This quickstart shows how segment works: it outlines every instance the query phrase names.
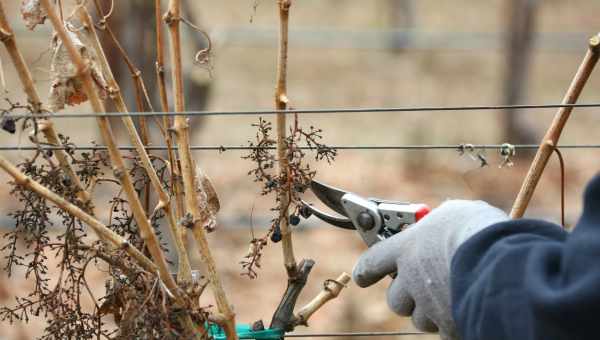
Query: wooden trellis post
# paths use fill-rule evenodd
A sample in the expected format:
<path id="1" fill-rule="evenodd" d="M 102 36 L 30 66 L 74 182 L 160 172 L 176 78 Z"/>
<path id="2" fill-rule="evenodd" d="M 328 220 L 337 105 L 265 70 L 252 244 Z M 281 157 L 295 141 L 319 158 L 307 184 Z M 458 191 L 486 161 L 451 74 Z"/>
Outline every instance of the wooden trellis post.
<path id="1" fill-rule="evenodd" d="M 512 219 L 522 217 L 532 197 L 536 187 L 548 161 L 552 153 L 557 146 L 562 131 L 574 107 L 561 107 L 558 111 L 550 127 L 541 142 L 537 152 L 515 201 L 510 215 Z M 562 104 L 575 104 L 594 68 L 598 61 L 600 54 L 600 33 L 589 40 L 588 50 L 563 100 Z"/>

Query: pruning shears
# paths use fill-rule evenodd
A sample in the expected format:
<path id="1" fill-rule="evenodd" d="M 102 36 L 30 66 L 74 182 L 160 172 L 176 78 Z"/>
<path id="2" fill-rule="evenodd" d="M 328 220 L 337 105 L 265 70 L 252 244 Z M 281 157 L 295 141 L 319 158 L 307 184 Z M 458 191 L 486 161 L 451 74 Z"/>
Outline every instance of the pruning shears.
<path id="1" fill-rule="evenodd" d="M 342 190 L 313 180 L 310 186 L 313 192 L 324 204 L 343 217 L 334 216 L 319 210 L 303 200 L 301 214 L 305 219 L 313 215 L 325 222 L 337 227 L 357 231 L 369 248 L 380 241 L 390 237 L 401 231 L 407 226 L 417 222 L 431 211 L 426 204 L 383 200 L 376 198 L 365 198 L 353 193 Z"/>
<path id="2" fill-rule="evenodd" d="M 321 211 L 304 201 L 300 210 L 300 215 L 307 219 L 312 215 L 336 227 L 357 231 L 369 247 L 378 242 L 392 236 L 401 231 L 408 225 L 415 223 L 429 213 L 430 209 L 427 205 L 370 198 L 364 198 L 356 194 L 332 187 L 313 180 L 310 186 L 315 195 L 327 206 L 343 217 L 334 216 Z M 272 340 L 285 338 L 284 329 L 271 329 L 257 328 L 251 325 L 244 324 L 236 326 L 236 331 L 240 339 Z M 209 330 L 210 335 L 216 340 L 225 340 L 225 333 L 219 326 L 211 324 Z"/>

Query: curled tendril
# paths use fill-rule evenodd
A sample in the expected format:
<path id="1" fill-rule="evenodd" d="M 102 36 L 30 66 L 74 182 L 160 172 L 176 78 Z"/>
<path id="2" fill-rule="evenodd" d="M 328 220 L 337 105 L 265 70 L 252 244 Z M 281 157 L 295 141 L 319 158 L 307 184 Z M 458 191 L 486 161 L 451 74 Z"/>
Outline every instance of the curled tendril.
<path id="1" fill-rule="evenodd" d="M 181 21 L 196 31 L 202 34 L 205 39 L 207 43 L 207 47 L 197 51 L 194 57 L 194 63 L 198 65 L 210 66 L 210 59 L 212 51 L 212 41 L 210 37 L 207 32 L 191 22 L 190 20 L 184 17 L 180 17 Z"/>

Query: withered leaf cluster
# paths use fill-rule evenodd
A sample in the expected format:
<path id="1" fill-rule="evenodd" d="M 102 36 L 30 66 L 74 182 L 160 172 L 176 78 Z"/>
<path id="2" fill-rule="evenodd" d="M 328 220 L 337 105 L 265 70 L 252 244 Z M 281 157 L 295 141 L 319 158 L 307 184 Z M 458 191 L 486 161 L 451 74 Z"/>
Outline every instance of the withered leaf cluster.
<path id="1" fill-rule="evenodd" d="M 38 25 L 44 23 L 47 17 L 47 13 L 42 7 L 39 0 L 22 0 L 20 9 L 22 17 L 28 29 L 32 30 Z"/>
<path id="2" fill-rule="evenodd" d="M 84 91 L 82 83 L 79 78 L 79 71 L 73 62 L 64 44 L 55 35 L 52 45 L 52 56 L 50 69 L 51 75 L 51 87 L 49 99 L 49 108 L 53 111 L 64 109 L 66 105 L 76 105 L 84 102 L 88 99 Z M 86 38 L 81 29 L 77 29 L 75 23 L 67 23 L 65 26 L 70 37 L 83 58 L 88 65 L 97 90 L 103 100 L 106 96 L 108 91 L 106 82 L 94 51 L 87 47 L 89 43 Z"/>
<path id="3" fill-rule="evenodd" d="M 52 56 L 50 69 L 51 75 L 51 87 L 49 99 L 49 110 L 56 111 L 63 109 L 67 105 L 76 105 L 87 101 L 87 97 L 84 92 L 81 81 L 78 79 L 79 71 L 69 56 L 68 52 L 63 44 L 55 35 L 52 40 Z M 100 67 L 98 63 L 98 56 L 95 55 L 94 51 L 88 48 L 89 43 L 83 29 L 78 27 L 80 24 L 77 20 L 71 19 L 65 22 L 65 27 L 71 39 L 90 69 L 91 74 L 101 98 L 104 99 L 107 94 L 107 84 Z M 32 31 L 37 25 L 44 24 L 47 14 L 39 0 L 23 0 L 20 9 L 22 17 L 27 27 Z"/>
<path id="4" fill-rule="evenodd" d="M 218 212 L 220 209 L 220 202 L 215 189 L 209 177 L 200 168 L 196 168 L 196 183 L 199 205 L 200 203 L 200 210 L 202 214 L 200 218 L 205 221 L 204 227 L 208 232 L 213 231 L 216 227 L 217 221 L 216 217 Z"/>

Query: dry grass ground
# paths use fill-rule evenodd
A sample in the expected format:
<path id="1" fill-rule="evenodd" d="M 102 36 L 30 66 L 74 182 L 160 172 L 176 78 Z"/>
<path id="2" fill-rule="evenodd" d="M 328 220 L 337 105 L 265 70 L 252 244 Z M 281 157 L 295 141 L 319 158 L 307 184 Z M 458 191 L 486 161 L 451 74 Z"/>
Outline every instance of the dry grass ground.
<path id="1" fill-rule="evenodd" d="M 503 53 L 497 50 L 444 50 L 391 52 L 382 50 L 309 48 L 292 42 L 290 48 L 289 95 L 293 106 L 297 108 L 499 104 L 502 99 Z M 479 170 L 476 162 L 453 151 L 341 151 L 335 164 L 317 164 L 320 180 L 370 196 L 426 202 L 433 206 L 448 198 L 482 198 L 508 209 L 517 192 L 530 160 L 530 154 L 518 159 L 514 168 L 498 168 L 500 159 L 496 152 L 487 151 L 491 166 Z M 224 281 L 241 323 L 263 318 L 268 321 L 284 288 L 285 278 L 279 247 L 273 246 L 267 250 L 259 278 L 253 281 L 240 277 L 239 261 L 245 253 L 250 235 L 250 212 L 254 210 L 254 223 L 259 232 L 273 199 L 259 196 L 258 188 L 246 174 L 252 165 L 240 159 L 241 152 L 197 152 L 197 160 L 214 181 L 222 201 L 221 228 L 210 237 Z M 300 122 L 323 127 L 328 144 L 415 144 L 500 143 L 502 112 L 479 112 L 382 114 L 317 115 L 303 116 Z M 275 69 L 275 46 L 252 47 L 216 41 L 210 110 L 264 109 L 272 107 Z M 388 312 L 385 302 L 386 281 L 366 290 L 351 286 L 339 298 L 315 315 L 309 331 L 350 331 L 411 329 L 410 322 Z M 323 279 L 336 277 L 341 271 L 351 271 L 353 263 L 364 248 L 357 235 L 323 226 L 319 228 L 300 227 L 295 236 L 297 257 L 310 257 L 318 262 L 301 301 L 309 299 L 320 290 Z M 387 29 L 390 24 L 385 1 L 330 1 L 304 0 L 293 3 L 291 24 L 293 28 L 322 27 L 352 30 Z M 480 1 L 464 0 L 449 2 L 423 0 L 416 3 L 418 30 L 438 32 L 497 32 L 502 30 L 501 1 Z M 585 41 L 581 41 L 581 52 L 535 51 L 527 103 L 556 103 L 560 101 L 585 51 Z M 250 27 L 276 28 L 277 18 L 273 1 L 260 1 L 251 25 L 252 1 L 227 1 L 205 0 L 196 3 L 202 26 L 208 30 Z M 547 32 L 586 32 L 590 35 L 600 30 L 597 18 L 600 2 L 575 0 L 571 1 L 545 1 L 541 6 L 538 31 Z M 567 221 L 574 225 L 580 210 L 580 198 L 585 183 L 599 168 L 599 151 L 564 151 L 567 164 Z M 194 144 L 243 145 L 255 132 L 250 126 L 257 117 L 212 117 L 206 119 L 201 130 L 194 131 Z M 530 216 L 541 216 L 554 220 L 559 218 L 559 173 L 554 159 L 545 174 L 529 210 Z M 566 144 L 600 143 L 600 117 L 595 109 L 576 110 L 561 140 Z M 58 128 L 85 145 L 97 137 L 93 120 L 60 120 Z M 27 52 L 27 60 L 34 61 L 47 50 L 47 33 L 43 31 L 21 40 Z M 553 110 L 523 112 L 523 120 L 541 135 L 553 117 Z M 0 53 L 9 84 L 9 98 L 20 98 L 13 72 L 3 49 Z M 596 72 L 582 97 L 581 102 L 598 102 L 597 89 L 600 85 L 600 75 Z M 47 88 L 47 53 L 36 64 L 36 78 L 41 87 Z M 2 185 L 2 216 L 15 206 Z M 18 139 L 0 134 L 2 145 L 27 144 L 25 135 Z M 28 287 L 24 282 L 8 281 L 8 290 L 14 294 Z M 26 328 L 33 337 L 43 324 Z M 6 326 L 0 333 L 10 338 L 13 333 Z M 23 152 L 11 154 L 14 160 L 27 154 Z M 103 283 L 99 277 L 96 281 L 100 291 Z M 321 226 L 313 220 L 309 226 Z M 88 110 L 84 106 L 73 110 Z"/>

